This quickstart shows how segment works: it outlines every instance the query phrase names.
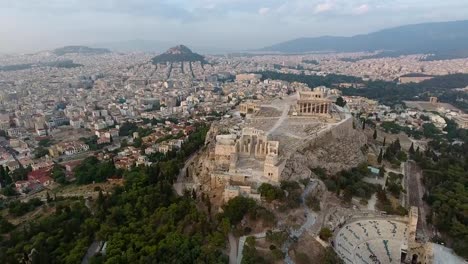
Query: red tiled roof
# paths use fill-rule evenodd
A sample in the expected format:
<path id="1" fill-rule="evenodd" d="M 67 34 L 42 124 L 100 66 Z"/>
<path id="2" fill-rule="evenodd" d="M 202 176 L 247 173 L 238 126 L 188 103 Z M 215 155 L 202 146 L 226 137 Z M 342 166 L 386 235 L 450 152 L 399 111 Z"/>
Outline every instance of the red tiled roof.
<path id="1" fill-rule="evenodd" d="M 28 181 L 32 182 L 36 182 L 36 181 L 42 184 L 45 182 L 49 181 L 51 180 L 50 173 L 50 167 L 46 168 L 43 168 L 29 172 L 27 177 Z"/>

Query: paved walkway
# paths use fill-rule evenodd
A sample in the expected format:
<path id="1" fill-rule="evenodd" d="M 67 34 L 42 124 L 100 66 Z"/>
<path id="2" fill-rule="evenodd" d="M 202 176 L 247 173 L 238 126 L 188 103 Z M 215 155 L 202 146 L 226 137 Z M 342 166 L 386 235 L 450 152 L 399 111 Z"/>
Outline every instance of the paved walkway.
<path id="1" fill-rule="evenodd" d="M 282 250 L 285 255 L 285 260 L 284 260 L 286 264 L 292 264 L 295 262 L 291 258 L 289 254 L 289 248 L 291 247 L 293 240 L 299 238 L 303 233 L 311 228 L 315 223 L 317 219 L 317 214 L 308 208 L 306 204 L 305 205 L 305 200 L 307 196 L 313 189 L 317 187 L 318 181 L 315 180 L 309 183 L 301 196 L 302 206 L 305 212 L 306 216 L 306 220 L 298 229 L 294 229 L 290 228 L 289 233 L 289 239 L 285 243 L 282 248 Z"/>
<path id="2" fill-rule="evenodd" d="M 236 239 L 232 233 L 229 233 L 228 236 L 230 248 L 229 259 L 229 264 L 236 264 L 237 262 L 238 249 L 237 248 L 237 243 Z"/>
<path id="3" fill-rule="evenodd" d="M 436 264 L 461 264 L 466 263 L 462 258 L 456 255 L 453 251 L 453 250 L 438 244 L 433 244 L 433 252 L 434 256 L 433 263 Z"/>
<path id="4" fill-rule="evenodd" d="M 194 160 L 197 156 L 198 156 L 199 152 L 198 150 L 197 152 L 193 153 L 186 161 L 183 168 L 179 171 L 179 174 L 177 178 L 177 182 L 173 184 L 173 186 L 176 192 L 179 196 L 182 196 L 185 188 L 185 186 L 184 182 L 186 181 L 186 171 L 188 167 Z"/>
<path id="5" fill-rule="evenodd" d="M 283 104 L 283 109 L 282 113 L 280 117 L 276 122 L 274 126 L 268 131 L 267 132 L 266 134 L 269 135 L 271 134 L 279 128 L 282 124 L 288 117 L 289 109 L 290 109 L 290 105 L 289 104 L 285 104 L 284 106 Z"/>

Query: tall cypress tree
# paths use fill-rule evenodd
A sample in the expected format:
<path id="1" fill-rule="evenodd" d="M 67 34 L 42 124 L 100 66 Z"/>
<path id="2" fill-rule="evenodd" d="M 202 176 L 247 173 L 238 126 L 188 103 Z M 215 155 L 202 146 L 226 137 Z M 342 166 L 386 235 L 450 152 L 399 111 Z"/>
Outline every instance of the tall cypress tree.
<path id="1" fill-rule="evenodd" d="M 6 178 L 5 175 L 5 171 L 3 166 L 0 166 L 0 185 L 3 186 L 5 185 Z"/>
<path id="2" fill-rule="evenodd" d="M 414 148 L 414 144 L 412 141 L 411 147 L 410 145 L 409 152 L 410 154 L 414 154 L 415 152 Z"/>
<path id="3" fill-rule="evenodd" d="M 383 151 L 384 150 L 380 149 L 380 152 L 377 160 L 379 164 L 381 164 L 383 159 Z"/>

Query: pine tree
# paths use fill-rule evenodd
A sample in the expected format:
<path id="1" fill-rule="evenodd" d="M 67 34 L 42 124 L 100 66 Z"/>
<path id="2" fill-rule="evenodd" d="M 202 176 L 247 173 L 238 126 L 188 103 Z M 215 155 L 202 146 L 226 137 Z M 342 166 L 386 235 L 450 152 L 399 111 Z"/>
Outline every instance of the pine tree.
<path id="1" fill-rule="evenodd" d="M 13 181 L 8 172 L 9 171 L 8 168 L 9 167 L 7 167 L 4 174 L 4 181 L 5 185 L 9 185 L 9 184 L 13 183 Z"/>
<path id="2" fill-rule="evenodd" d="M 373 135 L 373 139 L 376 140 L 377 138 L 377 131 L 375 128 Z"/>
<path id="3" fill-rule="evenodd" d="M 366 124 L 366 119 L 363 119 L 363 123 L 362 128 L 364 131 Z"/>
<path id="4" fill-rule="evenodd" d="M 103 205 L 104 201 L 104 196 L 102 190 L 99 190 L 97 202 L 98 206 L 101 207 Z"/>
<path id="5" fill-rule="evenodd" d="M 397 138 L 394 143 L 395 147 L 396 152 L 397 151 L 401 150 L 401 145 L 399 139 L 400 138 Z"/>
<path id="6" fill-rule="evenodd" d="M 380 152 L 377 160 L 379 164 L 381 164 L 383 159 L 383 151 L 384 150 L 380 149 Z"/>
<path id="7" fill-rule="evenodd" d="M 5 185 L 6 178 L 5 174 L 6 174 L 3 166 L 0 166 L 0 185 L 3 186 Z"/>
<path id="8" fill-rule="evenodd" d="M 335 103 L 337 105 L 341 107 L 344 107 L 346 105 L 346 101 L 340 96 L 341 97 L 338 97 Z"/>
<path id="9" fill-rule="evenodd" d="M 208 209 L 208 214 L 211 218 L 211 213 L 212 207 L 211 209 L 212 205 L 210 200 L 209 197 L 206 201 L 207 211 Z"/>
<path id="10" fill-rule="evenodd" d="M 385 175 L 385 167 L 386 166 L 382 165 L 379 170 L 379 177 L 382 177 L 382 179 Z"/>
<path id="11" fill-rule="evenodd" d="M 386 137 L 384 137 L 383 144 L 384 148 L 386 144 Z"/>
<path id="12" fill-rule="evenodd" d="M 409 149 L 409 153 L 412 154 L 416 153 L 415 152 L 414 147 L 414 143 L 412 143 Z"/>

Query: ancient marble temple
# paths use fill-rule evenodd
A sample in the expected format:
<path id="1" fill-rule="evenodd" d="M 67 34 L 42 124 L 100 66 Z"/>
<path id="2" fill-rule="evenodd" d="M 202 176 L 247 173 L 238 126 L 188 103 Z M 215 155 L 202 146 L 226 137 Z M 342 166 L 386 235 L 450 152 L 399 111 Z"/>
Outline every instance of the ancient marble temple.
<path id="1" fill-rule="evenodd" d="M 298 94 L 299 98 L 296 105 L 292 105 L 292 115 L 302 116 L 313 115 L 329 115 L 331 111 L 332 100 L 326 98 L 327 96 L 327 92 L 319 87 L 311 91 L 299 91 Z"/>

